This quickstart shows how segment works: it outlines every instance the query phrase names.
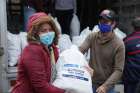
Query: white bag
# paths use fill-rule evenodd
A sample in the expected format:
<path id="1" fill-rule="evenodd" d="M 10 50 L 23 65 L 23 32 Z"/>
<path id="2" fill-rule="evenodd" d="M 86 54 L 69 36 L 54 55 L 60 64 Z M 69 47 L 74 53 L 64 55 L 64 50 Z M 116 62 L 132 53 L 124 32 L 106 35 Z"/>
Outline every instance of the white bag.
<path id="1" fill-rule="evenodd" d="M 78 18 L 76 14 L 73 14 L 73 17 L 70 25 L 71 37 L 75 36 L 79 36 L 80 30 L 80 23 Z"/>
<path id="2" fill-rule="evenodd" d="M 14 66 L 18 63 L 17 62 L 22 50 L 23 50 L 26 45 L 28 45 L 27 38 L 27 32 L 21 32 L 18 34 L 13 34 L 9 32 L 7 32 L 7 36 L 8 42 L 7 40 L 8 45 L 7 43 L 8 47 L 7 45 L 8 53 L 8 65 L 10 66 Z"/>
<path id="3" fill-rule="evenodd" d="M 20 38 L 19 34 L 13 34 L 9 32 L 7 32 L 7 39 L 8 39 L 7 43 L 8 47 L 7 45 L 8 59 L 8 65 L 11 66 L 15 66 L 17 63 L 17 61 L 20 55 L 21 51 L 21 47 Z"/>
<path id="4" fill-rule="evenodd" d="M 27 38 L 27 32 L 20 32 L 19 37 L 20 37 L 21 49 L 22 50 L 28 45 Z"/>
<path id="5" fill-rule="evenodd" d="M 78 46 L 79 46 L 83 43 L 85 39 L 91 32 L 89 29 L 89 27 L 86 27 L 82 32 L 81 30 L 80 36 L 73 36 L 72 39 L 72 43 Z"/>
<path id="6" fill-rule="evenodd" d="M 92 32 L 99 32 L 100 31 L 98 25 L 95 25 L 92 30 Z"/>
<path id="7" fill-rule="evenodd" d="M 72 39 L 72 43 L 77 46 L 80 46 L 81 44 L 82 38 L 79 36 L 73 36 Z"/>
<path id="8" fill-rule="evenodd" d="M 90 27 L 86 27 L 82 32 L 81 30 L 80 37 L 82 38 L 81 43 L 83 43 L 86 38 L 91 32 L 92 31 L 88 28 Z"/>
<path id="9" fill-rule="evenodd" d="M 124 39 L 126 36 L 127 35 L 118 28 L 115 28 L 114 31 L 117 36 L 121 39 Z"/>
<path id="10" fill-rule="evenodd" d="M 54 86 L 58 87 L 67 91 L 70 93 L 93 93 L 92 90 L 92 85 L 91 76 L 90 74 L 85 67 L 85 66 L 89 65 L 88 64 L 83 54 L 79 51 L 77 46 L 72 46 L 71 48 L 66 50 L 60 54 L 60 56 L 56 65 L 57 75 L 56 79 L 53 83 Z"/>
<path id="11" fill-rule="evenodd" d="M 65 50 L 70 48 L 72 45 L 72 43 L 70 39 L 69 35 L 65 34 L 61 34 L 63 35 L 60 35 L 60 37 L 58 41 L 58 46 L 60 53 Z"/>

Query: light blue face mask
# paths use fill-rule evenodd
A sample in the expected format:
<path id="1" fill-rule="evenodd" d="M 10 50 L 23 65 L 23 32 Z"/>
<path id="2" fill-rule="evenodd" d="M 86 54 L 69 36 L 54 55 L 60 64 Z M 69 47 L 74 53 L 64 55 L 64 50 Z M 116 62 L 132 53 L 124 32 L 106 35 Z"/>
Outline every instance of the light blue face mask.
<path id="1" fill-rule="evenodd" d="M 55 36 L 55 32 L 49 32 L 39 35 L 41 43 L 42 43 L 49 46 L 52 44 Z"/>

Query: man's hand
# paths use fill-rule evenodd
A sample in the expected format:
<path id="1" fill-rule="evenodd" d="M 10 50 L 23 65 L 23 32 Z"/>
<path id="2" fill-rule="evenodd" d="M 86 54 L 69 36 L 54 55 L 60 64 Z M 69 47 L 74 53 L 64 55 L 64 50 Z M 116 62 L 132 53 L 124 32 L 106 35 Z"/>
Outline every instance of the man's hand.
<path id="1" fill-rule="evenodd" d="M 101 86 L 97 88 L 96 92 L 99 93 L 106 93 L 107 91 L 105 87 L 101 85 Z"/>

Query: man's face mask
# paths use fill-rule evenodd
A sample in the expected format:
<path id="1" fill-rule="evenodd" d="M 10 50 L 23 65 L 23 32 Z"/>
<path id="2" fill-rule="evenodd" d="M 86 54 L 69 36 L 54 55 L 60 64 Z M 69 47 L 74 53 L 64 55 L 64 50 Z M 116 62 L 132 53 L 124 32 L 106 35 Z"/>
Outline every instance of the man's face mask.
<path id="1" fill-rule="evenodd" d="M 40 35 L 39 35 L 41 43 L 46 44 L 44 45 L 50 46 L 53 42 L 55 36 L 55 32 L 46 32 L 48 33 L 44 33 Z"/>
<path id="2" fill-rule="evenodd" d="M 101 32 L 103 32 L 103 33 L 111 31 L 112 29 L 111 25 L 103 23 L 99 23 L 98 26 Z"/>

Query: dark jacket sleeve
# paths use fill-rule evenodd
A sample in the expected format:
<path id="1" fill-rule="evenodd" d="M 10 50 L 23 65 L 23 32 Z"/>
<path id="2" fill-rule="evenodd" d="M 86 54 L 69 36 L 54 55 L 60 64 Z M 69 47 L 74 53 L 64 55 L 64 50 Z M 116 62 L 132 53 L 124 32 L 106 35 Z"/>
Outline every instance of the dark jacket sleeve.
<path id="1" fill-rule="evenodd" d="M 28 55 L 25 56 L 27 56 L 24 60 L 25 62 L 24 63 L 27 74 L 29 78 L 29 82 L 30 82 L 34 89 L 37 93 L 64 93 L 64 90 L 58 88 L 50 84 L 46 79 L 48 77 L 46 73 L 45 68 L 46 67 L 43 60 L 44 60 L 43 57 L 45 57 L 42 52 L 41 49 L 37 48 L 39 47 L 33 47 L 35 48 L 31 48 L 28 52 Z"/>

